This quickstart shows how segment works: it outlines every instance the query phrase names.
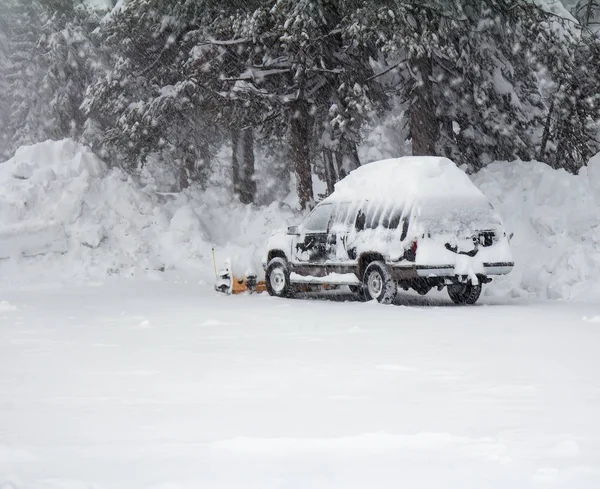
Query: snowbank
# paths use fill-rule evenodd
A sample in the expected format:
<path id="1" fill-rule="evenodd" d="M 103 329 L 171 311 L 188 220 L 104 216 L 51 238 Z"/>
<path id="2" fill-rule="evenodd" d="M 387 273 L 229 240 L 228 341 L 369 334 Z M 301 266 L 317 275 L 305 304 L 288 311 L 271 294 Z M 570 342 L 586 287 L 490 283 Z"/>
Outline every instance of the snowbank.
<path id="1" fill-rule="evenodd" d="M 213 270 L 211 248 L 215 246 L 219 260 L 230 255 L 240 272 L 260 267 L 260 253 L 258 249 L 265 241 L 273 228 L 286 226 L 289 220 L 294 221 L 292 210 L 275 204 L 261 209 L 234 203 L 224 190 L 210 189 L 203 193 L 193 190 L 177 195 L 163 195 L 143 190 L 123 172 L 117 169 L 110 170 L 87 148 L 68 140 L 56 142 L 49 141 L 20 149 L 12 159 L 0 166 L 0 283 L 6 285 L 61 282 L 68 280 L 85 281 L 115 274 L 130 276 L 142 273 L 159 273 L 170 270 L 183 274 L 189 273 L 211 281 Z"/>
<path id="2" fill-rule="evenodd" d="M 43 284 L 55 282 L 100 280 L 114 274 L 129 276 L 144 274 L 160 276 L 167 272 L 213 281 L 212 247 L 216 247 L 218 264 L 231 257 L 235 273 L 244 274 L 249 268 L 259 272 L 265 243 L 272 230 L 299 223 L 301 216 L 286 205 L 273 204 L 267 207 L 244 206 L 233 200 L 225 189 L 211 188 L 204 192 L 192 189 L 180 194 L 162 194 L 143 188 L 118 169 L 110 170 L 85 147 L 67 140 L 21 148 L 13 158 L 0 166 L 0 282 L 4 286 Z M 503 219 L 508 232 L 515 233 L 512 243 L 516 265 L 512 275 L 496 280 L 489 292 L 497 295 L 524 296 L 558 299 L 598 299 L 600 295 L 600 158 L 599 154 L 576 176 L 536 162 L 500 162 L 492 164 L 473 177 L 473 181 L 493 203 Z"/>
<path id="3" fill-rule="evenodd" d="M 497 162 L 490 165 L 473 177 L 474 182 L 490 199 L 503 218 L 507 231 L 514 233 L 512 244 L 515 261 L 515 268 L 511 275 L 497 281 L 494 287 L 490 289 L 493 293 L 517 296 L 532 295 L 536 297 L 556 299 L 581 299 L 598 300 L 600 296 L 600 154 L 576 176 L 561 170 L 555 170 L 541 162 Z"/>

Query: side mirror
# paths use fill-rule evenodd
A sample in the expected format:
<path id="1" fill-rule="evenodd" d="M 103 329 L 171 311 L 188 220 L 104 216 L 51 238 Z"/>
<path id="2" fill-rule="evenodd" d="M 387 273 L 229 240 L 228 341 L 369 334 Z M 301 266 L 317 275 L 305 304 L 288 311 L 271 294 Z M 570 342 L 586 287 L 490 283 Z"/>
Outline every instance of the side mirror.
<path id="1" fill-rule="evenodd" d="M 288 235 L 296 235 L 296 236 L 300 234 L 298 226 L 290 226 L 287 231 Z"/>

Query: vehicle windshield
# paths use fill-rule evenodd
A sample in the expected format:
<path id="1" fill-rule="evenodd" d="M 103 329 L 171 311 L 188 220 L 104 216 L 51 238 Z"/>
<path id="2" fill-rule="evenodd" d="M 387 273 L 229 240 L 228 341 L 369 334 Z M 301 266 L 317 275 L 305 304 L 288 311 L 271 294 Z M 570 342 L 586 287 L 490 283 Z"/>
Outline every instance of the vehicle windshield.
<path id="1" fill-rule="evenodd" d="M 319 204 L 304 221 L 302 227 L 305 232 L 314 233 L 323 233 L 327 232 L 330 218 L 332 213 L 333 207 L 331 204 Z"/>

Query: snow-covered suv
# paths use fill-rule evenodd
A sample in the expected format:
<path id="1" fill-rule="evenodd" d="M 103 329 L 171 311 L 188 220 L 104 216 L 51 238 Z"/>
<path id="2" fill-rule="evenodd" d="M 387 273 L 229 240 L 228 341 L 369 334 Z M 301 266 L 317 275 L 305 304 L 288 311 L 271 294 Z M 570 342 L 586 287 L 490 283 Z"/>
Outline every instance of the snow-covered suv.
<path id="1" fill-rule="evenodd" d="M 411 288 L 424 295 L 432 289 L 447 287 L 450 298 L 457 304 L 474 304 L 480 296 L 483 284 L 491 281 L 491 276 L 507 274 L 514 268 L 509 241 L 500 218 L 488 200 L 473 184 L 467 175 L 448 159 L 435 157 L 405 157 L 371 163 L 358 168 L 337 184 L 333 193 L 317 205 L 300 226 L 292 226 L 286 231 L 273 234 L 268 242 L 265 268 L 267 291 L 274 296 L 292 296 L 298 285 L 347 285 L 361 297 L 386 303 L 393 301 L 399 286 L 406 290 Z"/>

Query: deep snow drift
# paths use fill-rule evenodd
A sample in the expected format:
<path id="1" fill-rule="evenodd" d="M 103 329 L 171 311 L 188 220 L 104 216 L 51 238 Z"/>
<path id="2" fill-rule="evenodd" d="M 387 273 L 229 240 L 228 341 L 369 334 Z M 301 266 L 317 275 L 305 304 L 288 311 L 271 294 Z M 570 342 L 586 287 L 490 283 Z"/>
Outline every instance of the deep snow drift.
<path id="1" fill-rule="evenodd" d="M 265 208 L 246 207 L 233 203 L 225 190 L 214 188 L 201 192 L 192 190 L 176 195 L 163 195 L 142 189 L 120 169 L 110 170 L 84 146 L 67 140 L 58 142 L 51 141 L 20 149 L 12 159 L 0 166 L 0 283 L 23 285 L 78 280 L 101 279 L 114 274 L 128 276 L 172 270 L 205 278 L 212 274 L 212 247 L 216 247 L 219 259 L 230 255 L 240 274 L 249 269 L 261 269 L 261 249 L 273 228 L 285 226 L 293 214 L 291 209 L 275 204 Z"/>
<path id="2" fill-rule="evenodd" d="M 409 307 L 349 302 L 285 300 L 262 295 L 228 297 L 193 283 L 118 279 L 99 287 L 0 292 L 0 414 L 0 488 L 5 489 L 366 489 L 597 489 L 600 485 L 600 358 L 598 354 L 600 305 L 571 302 L 530 303 L 524 300 L 483 298 L 481 307 L 453 307 L 446 297 L 428 305 L 425 298 L 401 296 L 399 303 Z"/>
<path id="3" fill-rule="evenodd" d="M 158 194 L 149 188 L 142 188 L 118 169 L 110 170 L 86 148 L 66 139 L 21 148 L 15 157 L 0 166 L 0 285 L 19 285 L 104 279 L 111 275 L 163 275 L 163 270 L 210 281 L 214 277 L 211 250 L 215 246 L 218 263 L 230 256 L 236 273 L 243 274 L 249 269 L 259 272 L 266 241 L 272 230 L 300 222 L 300 214 L 285 204 L 273 204 L 267 207 L 243 206 L 231 199 L 226 189 L 211 188 L 204 192 L 194 188 L 177 195 Z M 576 176 L 533 162 L 493 163 L 471 179 L 495 205 L 509 232 L 516 233 L 512 242 L 516 267 L 513 273 L 488 287 L 487 292 L 498 295 L 597 299 L 600 295 L 600 155 Z"/>
<path id="4" fill-rule="evenodd" d="M 509 277 L 498 279 L 494 289 L 498 294 L 506 293 L 515 296 L 533 295 L 544 298 L 600 300 L 600 154 L 575 176 L 563 170 L 554 170 L 545 164 L 537 162 L 499 162 L 491 164 L 473 177 L 473 181 L 490 199 L 502 217 L 509 232 L 515 233 L 512 243 L 515 260 L 515 268 Z"/>

